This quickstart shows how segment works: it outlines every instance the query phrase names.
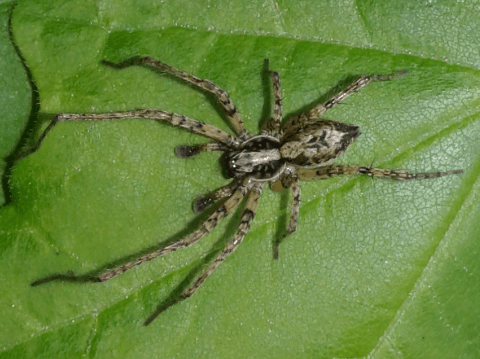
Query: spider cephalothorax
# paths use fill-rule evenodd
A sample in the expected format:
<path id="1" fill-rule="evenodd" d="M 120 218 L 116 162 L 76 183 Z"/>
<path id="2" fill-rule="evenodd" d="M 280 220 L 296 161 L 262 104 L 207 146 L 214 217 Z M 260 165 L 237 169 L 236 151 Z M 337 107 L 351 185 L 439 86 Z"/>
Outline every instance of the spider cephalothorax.
<path id="1" fill-rule="evenodd" d="M 333 161 L 344 152 L 360 134 L 359 126 L 319 118 L 328 110 L 372 81 L 383 81 L 402 76 L 406 71 L 387 76 L 362 76 L 345 89 L 323 104 L 319 104 L 309 111 L 290 118 L 282 127 L 282 101 L 279 74 L 272 71 L 274 94 L 274 116 L 265 125 L 259 135 L 250 134 L 245 128 L 237 109 L 226 92 L 210 81 L 201 79 L 149 57 L 132 58 L 120 64 L 104 63 L 119 70 L 136 64 L 160 70 L 180 78 L 216 96 L 237 136 L 233 136 L 211 125 L 180 115 L 160 110 L 141 110 L 125 112 L 94 114 L 58 114 L 42 134 L 34 147 L 21 156 L 25 156 L 37 150 L 47 134 L 58 122 L 85 120 L 99 121 L 115 119 L 140 118 L 163 121 L 209 138 L 214 141 L 202 145 L 194 146 L 182 146 L 176 149 L 177 156 L 181 158 L 191 157 L 205 151 L 223 151 L 222 160 L 226 175 L 233 179 L 230 184 L 212 193 L 197 199 L 194 203 L 194 210 L 199 213 L 216 200 L 225 200 L 196 231 L 166 246 L 95 276 L 56 275 L 36 281 L 31 285 L 36 285 L 56 279 L 104 282 L 137 266 L 158 257 L 192 245 L 213 230 L 218 223 L 236 208 L 245 196 L 246 200 L 237 233 L 198 279 L 188 287 L 176 302 L 190 297 L 213 271 L 240 245 L 248 231 L 256 210 L 262 189 L 266 183 L 280 183 L 285 188 L 291 188 L 293 195 L 292 212 L 285 236 L 297 230 L 300 201 L 299 179 L 321 179 L 344 175 L 364 175 L 402 180 L 426 179 L 461 173 L 461 170 L 427 173 L 411 173 L 401 170 L 380 169 L 362 166 L 332 165 Z M 278 258 L 278 244 L 273 257 Z M 158 312 L 145 322 L 150 323 Z"/>
<path id="2" fill-rule="evenodd" d="M 286 165 L 286 160 L 281 156 L 280 149 L 280 141 L 276 138 L 270 135 L 260 135 L 252 137 L 241 144 L 239 149 L 231 150 L 225 150 L 223 157 L 223 163 L 225 171 L 228 177 L 233 178 L 247 176 L 259 181 L 266 181 L 278 178 L 284 172 Z"/>

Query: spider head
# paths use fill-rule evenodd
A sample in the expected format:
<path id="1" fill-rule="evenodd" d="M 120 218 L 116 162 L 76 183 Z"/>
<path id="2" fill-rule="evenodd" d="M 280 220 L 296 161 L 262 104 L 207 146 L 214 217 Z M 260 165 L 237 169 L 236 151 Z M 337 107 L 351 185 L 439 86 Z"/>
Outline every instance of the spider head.
<path id="1" fill-rule="evenodd" d="M 245 171 L 250 172 L 252 171 L 252 168 L 247 168 L 239 162 L 240 157 L 242 151 L 225 151 L 221 157 L 222 167 L 224 170 L 224 174 L 229 178 L 235 178 L 244 175 Z"/>
<path id="2" fill-rule="evenodd" d="M 359 127 L 354 125 L 342 123 L 330 120 L 310 120 L 303 123 L 300 123 L 295 126 L 286 126 L 284 130 L 284 134 L 282 138 L 280 152 L 282 157 L 288 162 L 298 166 L 307 166 L 324 165 L 330 163 L 346 151 L 353 142 L 361 133 Z"/>

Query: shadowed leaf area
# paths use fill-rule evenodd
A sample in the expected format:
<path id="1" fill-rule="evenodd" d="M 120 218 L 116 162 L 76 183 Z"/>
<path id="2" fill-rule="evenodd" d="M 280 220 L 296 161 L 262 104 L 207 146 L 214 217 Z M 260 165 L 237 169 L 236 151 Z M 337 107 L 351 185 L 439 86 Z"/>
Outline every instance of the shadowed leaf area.
<path id="1" fill-rule="evenodd" d="M 0 5 L 0 83 L 0 128 L 5 206 L 0 209 L 0 358 L 376 358 L 477 358 L 480 348 L 478 333 L 480 284 L 479 279 L 480 195 L 478 177 L 480 169 L 479 73 L 478 34 L 480 15 L 475 6 L 463 3 L 373 2 L 280 1 L 276 2 L 222 1 L 198 2 L 168 1 L 35 1 Z M 120 70 L 100 64 L 104 60 L 115 62 L 146 54 L 201 78 L 208 78 L 229 93 L 250 131 L 255 133 L 272 114 L 273 99 L 269 76 L 265 74 L 264 61 L 280 74 L 285 118 L 313 107 L 360 74 L 386 75 L 409 69 L 409 74 L 391 81 L 372 83 L 327 113 L 324 117 L 360 126 L 362 134 L 336 163 L 424 172 L 463 169 L 464 174 L 408 183 L 352 176 L 303 183 L 299 229 L 280 244 L 279 260 L 273 260 L 273 246 L 286 229 L 292 195 L 264 188 L 254 222 L 243 244 L 218 268 L 192 298 L 166 309 L 148 327 L 142 324 L 158 308 L 177 297 L 206 266 L 234 234 L 240 221 L 241 207 L 198 244 L 143 265 L 103 284 L 54 281 L 31 288 L 30 283 L 56 273 L 84 275 L 102 270 L 175 240 L 198 228 L 212 210 L 196 215 L 191 208 L 195 198 L 229 183 L 223 176 L 218 153 L 204 153 L 190 159 L 178 159 L 173 151 L 178 146 L 204 143 L 209 140 L 162 123 L 145 120 L 60 123 L 48 134 L 39 151 L 13 164 L 20 145 L 32 144 L 56 113 L 110 112 L 154 108 L 182 114 L 233 133 L 214 98 L 167 75 L 139 67 Z"/>

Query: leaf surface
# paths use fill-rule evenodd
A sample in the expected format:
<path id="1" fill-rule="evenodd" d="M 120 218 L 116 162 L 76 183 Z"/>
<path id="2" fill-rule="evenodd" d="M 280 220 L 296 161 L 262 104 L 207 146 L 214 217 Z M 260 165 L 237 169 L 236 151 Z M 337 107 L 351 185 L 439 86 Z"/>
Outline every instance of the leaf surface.
<path id="1" fill-rule="evenodd" d="M 193 297 L 164 311 L 148 328 L 141 325 L 159 304 L 182 291 L 235 232 L 240 213 L 231 216 L 197 245 L 153 261 L 104 284 L 53 282 L 31 289 L 30 282 L 57 272 L 88 273 L 193 231 L 207 215 L 194 215 L 190 207 L 196 196 L 229 183 L 222 176 L 217 154 L 206 154 L 184 161 L 173 156 L 175 146 L 206 142 L 201 137 L 164 124 L 139 120 L 61 123 L 48 135 L 40 150 L 14 165 L 8 185 L 12 200 L 0 210 L 1 328 L 2 358 L 107 357 L 129 358 L 176 357 L 375 358 L 474 357 L 479 353 L 478 324 L 480 317 L 478 267 L 480 142 L 478 50 L 480 41 L 471 35 L 480 24 L 479 11 L 464 3 L 399 1 L 394 3 L 293 1 L 266 2 L 226 1 L 198 3 L 175 1 L 31 1 L 18 3 L 12 17 L 12 33 L 39 91 L 40 109 L 31 137 L 39 136 L 55 113 L 110 112 L 154 107 L 191 117 L 230 130 L 214 99 L 172 78 L 138 67 L 120 71 L 100 65 L 101 60 L 120 61 L 135 55 L 148 55 L 203 78 L 210 79 L 228 92 L 252 133 L 271 115 L 271 85 L 262 70 L 265 58 L 281 77 L 286 118 L 328 98 L 331 91 L 348 78 L 363 74 L 388 74 L 407 69 L 409 74 L 393 81 L 372 84 L 329 112 L 328 118 L 359 125 L 363 134 L 338 163 L 427 171 L 465 169 L 465 174 L 427 181 L 397 182 L 354 177 L 303 183 L 299 229 L 281 244 L 279 261 L 272 259 L 272 242 L 285 231 L 292 196 L 265 188 L 252 229 L 239 249 L 226 260 Z M 31 108 L 27 98 L 16 107 L 25 115 Z M 25 83 L 25 73 L 11 74 L 17 84 Z M 13 111 L 1 107 L 3 118 Z"/>

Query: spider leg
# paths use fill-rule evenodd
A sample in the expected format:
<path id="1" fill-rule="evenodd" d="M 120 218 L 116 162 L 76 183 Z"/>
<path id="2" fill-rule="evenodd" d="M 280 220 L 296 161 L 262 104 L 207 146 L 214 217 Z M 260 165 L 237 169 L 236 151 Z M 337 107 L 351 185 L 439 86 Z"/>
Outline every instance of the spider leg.
<path id="1" fill-rule="evenodd" d="M 237 249 L 250 229 L 250 225 L 254 217 L 259 201 L 259 199 L 264 183 L 257 183 L 252 188 L 247 198 L 246 204 L 241 218 L 241 222 L 235 235 L 226 245 L 224 249 L 208 267 L 197 279 L 183 294 L 179 300 L 180 301 L 191 297 L 194 293 L 221 263 L 232 253 Z"/>
<path id="2" fill-rule="evenodd" d="M 224 109 L 226 115 L 235 132 L 241 137 L 246 133 L 243 121 L 236 108 L 233 102 L 225 91 L 212 82 L 206 79 L 202 79 L 170 66 L 150 57 L 146 56 L 147 57 L 139 57 L 127 60 L 118 64 L 112 63 L 107 61 L 103 61 L 104 64 L 121 69 L 134 65 L 144 65 L 155 68 L 179 78 L 197 87 L 207 91 L 216 96 L 220 104 Z"/>
<path id="3" fill-rule="evenodd" d="M 309 118 L 318 118 L 331 108 L 338 104 L 349 96 L 358 91 L 364 87 L 368 84 L 373 81 L 387 81 L 404 75 L 409 71 L 403 71 L 390 75 L 381 75 L 363 76 L 354 81 L 353 83 L 344 90 L 339 93 L 335 95 L 326 102 L 322 104 L 316 106 L 305 114 Z"/>
<path id="4" fill-rule="evenodd" d="M 297 169 L 297 175 L 299 179 L 322 179 L 345 175 L 367 175 L 372 177 L 387 178 L 398 180 L 415 180 L 430 179 L 455 174 L 459 174 L 463 173 L 463 170 L 455 170 L 444 172 L 411 173 L 404 170 L 381 169 L 363 166 L 331 165 L 333 166 L 327 166 L 316 168 L 301 168 Z"/>
<path id="5" fill-rule="evenodd" d="M 228 200 L 219 208 L 203 223 L 201 228 L 183 238 L 180 239 L 170 244 L 163 248 L 144 255 L 134 260 L 109 270 L 99 275 L 97 279 L 100 282 L 105 282 L 133 268 L 158 257 L 192 245 L 209 233 L 215 228 L 218 223 L 236 208 L 248 191 L 248 190 L 245 180 L 244 184 L 240 185 Z"/>
<path id="6" fill-rule="evenodd" d="M 289 223 L 287 230 L 282 239 L 286 237 L 297 230 L 300 205 L 300 201 L 301 189 L 299 183 L 298 178 L 296 178 L 291 185 L 292 193 L 293 197 L 292 204 L 292 210 Z M 274 259 L 278 259 L 279 255 L 279 246 L 282 240 L 278 240 L 275 245 L 274 250 Z"/>
<path id="7" fill-rule="evenodd" d="M 230 197 L 237 188 L 241 183 L 243 179 L 242 177 L 237 177 L 226 186 L 221 188 L 215 192 L 210 194 L 199 196 L 195 201 L 193 206 L 194 212 L 198 213 L 201 212 L 211 205 L 214 201 L 225 198 Z"/>
<path id="8" fill-rule="evenodd" d="M 141 110 L 122 112 L 91 114 L 57 114 L 49 125 L 40 136 L 37 142 L 32 148 L 27 151 L 22 153 L 17 159 L 25 157 L 38 150 L 46 136 L 54 127 L 57 123 L 65 121 L 105 121 L 119 119 L 145 119 L 160 120 L 168 122 L 173 126 L 177 126 L 190 131 L 204 136 L 220 143 L 227 147 L 237 148 L 240 142 L 234 137 L 212 125 L 192 119 L 182 115 L 159 110 L 151 110 Z"/>
<path id="9" fill-rule="evenodd" d="M 176 156 L 180 158 L 188 158 L 193 157 L 197 155 L 202 152 L 225 151 L 227 147 L 217 142 L 211 142 L 192 146 L 187 145 L 176 147 L 175 152 Z"/>
<path id="10" fill-rule="evenodd" d="M 300 205 L 300 192 L 299 179 L 311 179 L 309 180 L 323 179 L 345 175 L 367 175 L 372 177 L 388 178 L 396 180 L 416 180 L 436 178 L 448 175 L 463 173 L 463 170 L 455 170 L 443 172 L 412 173 L 402 170 L 381 169 L 363 166 L 332 165 L 330 166 L 324 166 L 316 168 L 300 168 L 296 169 L 296 174 L 291 176 L 285 176 L 280 182 L 285 182 L 285 188 L 291 187 L 293 196 L 292 209 L 289 226 L 283 238 L 297 230 L 299 209 Z M 278 240 L 274 248 L 274 259 L 278 259 L 279 245 L 282 240 Z"/>
<path id="11" fill-rule="evenodd" d="M 282 101 L 281 88 L 280 77 L 278 72 L 272 72 L 271 74 L 275 100 L 274 105 L 274 114 L 273 118 L 266 123 L 262 128 L 262 131 L 267 131 L 271 133 L 278 131 L 280 128 L 282 120 Z"/>

